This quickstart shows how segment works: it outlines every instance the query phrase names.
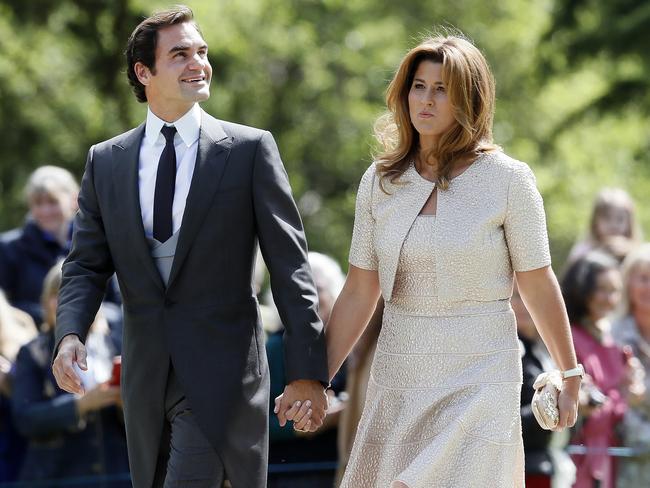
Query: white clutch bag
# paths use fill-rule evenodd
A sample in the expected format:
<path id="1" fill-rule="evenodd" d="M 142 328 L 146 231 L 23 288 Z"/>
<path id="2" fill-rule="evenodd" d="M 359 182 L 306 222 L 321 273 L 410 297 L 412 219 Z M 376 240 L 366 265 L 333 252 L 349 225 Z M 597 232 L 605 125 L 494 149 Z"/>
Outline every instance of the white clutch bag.
<path id="1" fill-rule="evenodd" d="M 537 421 L 542 428 L 546 430 L 551 430 L 556 427 L 559 421 L 558 397 L 562 387 L 562 374 L 558 369 L 540 374 L 535 381 L 533 387 L 535 391 L 531 404 L 532 411 Z"/>

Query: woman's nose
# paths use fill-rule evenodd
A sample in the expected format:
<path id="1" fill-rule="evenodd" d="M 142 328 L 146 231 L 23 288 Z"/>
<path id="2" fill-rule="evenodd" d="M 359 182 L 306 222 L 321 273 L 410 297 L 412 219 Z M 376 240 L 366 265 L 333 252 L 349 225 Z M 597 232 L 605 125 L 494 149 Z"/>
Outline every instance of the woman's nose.
<path id="1" fill-rule="evenodd" d="M 427 105 L 433 105 L 434 101 L 434 94 L 432 90 L 425 90 L 425 91 L 422 98 L 422 103 L 426 104 Z"/>

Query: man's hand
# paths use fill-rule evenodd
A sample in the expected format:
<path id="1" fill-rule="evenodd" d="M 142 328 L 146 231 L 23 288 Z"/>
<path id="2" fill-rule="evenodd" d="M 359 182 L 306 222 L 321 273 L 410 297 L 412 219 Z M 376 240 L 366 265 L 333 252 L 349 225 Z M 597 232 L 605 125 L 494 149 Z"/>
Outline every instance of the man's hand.
<path id="1" fill-rule="evenodd" d="M 87 371 L 86 354 L 86 348 L 77 335 L 71 334 L 64 337 L 61 342 L 59 347 L 58 352 L 53 364 L 53 373 L 59 387 L 69 393 L 84 394 L 84 390 L 79 376 L 72 367 L 76 363 L 81 370 Z"/>
<path id="2" fill-rule="evenodd" d="M 280 426 L 284 427 L 289 420 L 294 421 L 294 428 L 298 430 L 313 432 L 317 430 L 322 424 L 325 417 L 328 406 L 328 401 L 325 390 L 320 382 L 313 380 L 295 380 L 286 386 L 283 394 L 276 398 L 276 403 L 274 411 L 277 415 L 279 420 Z"/>

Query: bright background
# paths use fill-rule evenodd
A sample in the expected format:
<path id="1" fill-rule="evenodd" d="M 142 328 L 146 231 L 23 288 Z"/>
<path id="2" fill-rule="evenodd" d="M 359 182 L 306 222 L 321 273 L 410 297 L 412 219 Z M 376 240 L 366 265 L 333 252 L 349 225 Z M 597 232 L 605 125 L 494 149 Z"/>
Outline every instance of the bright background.
<path id="1" fill-rule="evenodd" d="M 641 1 L 562 0 L 447 0 L 384 0 L 199 0 L 190 2 L 210 48 L 210 58 L 214 71 L 211 99 L 202 106 L 214 116 L 271 130 L 277 139 L 306 227 L 311 249 L 332 254 L 343 264 L 347 259 L 357 182 L 371 160 L 373 121 L 382 113 L 384 91 L 401 57 L 424 34 L 439 26 L 456 27 L 472 38 L 487 56 L 497 79 L 496 141 L 512 156 L 532 165 L 546 203 L 552 248 L 556 264 L 560 265 L 574 240 L 586 234 L 592 198 L 602 186 L 622 186 L 636 199 L 643 228 L 650 229 L 650 213 L 645 208 L 650 196 L 650 54 L 650 3 Z M 133 0 L 0 0 L 0 231 L 20 225 L 26 213 L 21 190 L 30 171 L 41 164 L 56 164 L 69 168 L 80 178 L 89 146 L 139 124 L 145 116 L 145 106 L 136 102 L 126 81 L 122 50 L 131 31 L 152 9 L 166 7 L 168 3 Z"/>

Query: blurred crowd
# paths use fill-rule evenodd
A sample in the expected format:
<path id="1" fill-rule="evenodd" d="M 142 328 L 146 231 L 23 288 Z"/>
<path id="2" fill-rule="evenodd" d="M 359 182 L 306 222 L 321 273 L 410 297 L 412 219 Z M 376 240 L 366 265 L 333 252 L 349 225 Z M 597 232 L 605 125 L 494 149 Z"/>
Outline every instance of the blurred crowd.
<path id="1" fill-rule="evenodd" d="M 119 361 L 122 327 L 119 291 L 115 279 L 109 281 L 105 300 L 88 336 L 89 370 L 83 374 L 84 395 L 70 395 L 57 387 L 50 369 L 62 261 L 69 249 L 78 185 L 73 175 L 61 168 L 43 165 L 31 174 L 24 190 L 28 213 L 23 227 L 0 234 L 0 484 L 14 481 L 31 482 L 48 479 L 52 486 L 66 486 L 55 480 L 75 479 L 77 486 L 129 487 L 127 454 L 119 388 Z M 581 390 L 579 420 L 571 432 L 557 433 L 540 429 L 530 407 L 536 375 L 554 367 L 515 286 L 512 300 L 520 341 L 524 383 L 520 400 L 526 463 L 526 487 L 624 488 L 650 486 L 650 243 L 644 243 L 631 197 L 622 189 L 604 188 L 594 201 L 588 236 L 575 244 L 564 266 L 556 266 L 571 325 L 576 352 L 587 373 Z M 330 488 L 337 485 L 345 466 L 360 418 L 373 355 L 381 327 L 383 304 L 380 300 L 367 329 L 329 389 L 330 407 L 324 426 L 316 433 L 297 432 L 290 428 L 281 428 L 272 412 L 274 399 L 284 389 L 283 327 L 266 284 L 265 268 L 260 258 L 255 275 L 271 376 L 269 488 Z M 344 282 L 343 271 L 333 258 L 311 251 L 309 259 L 319 297 L 319 312 L 325 324 Z"/>

